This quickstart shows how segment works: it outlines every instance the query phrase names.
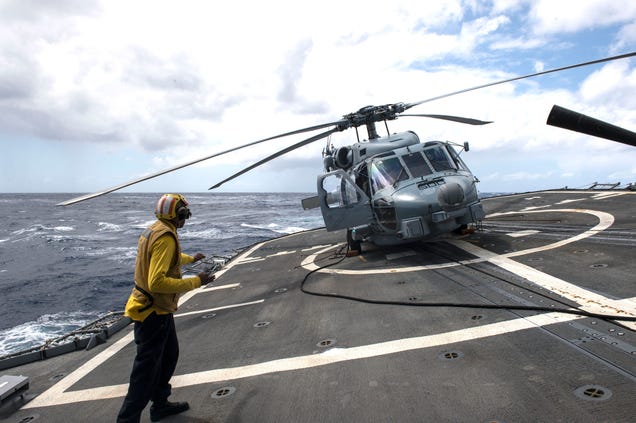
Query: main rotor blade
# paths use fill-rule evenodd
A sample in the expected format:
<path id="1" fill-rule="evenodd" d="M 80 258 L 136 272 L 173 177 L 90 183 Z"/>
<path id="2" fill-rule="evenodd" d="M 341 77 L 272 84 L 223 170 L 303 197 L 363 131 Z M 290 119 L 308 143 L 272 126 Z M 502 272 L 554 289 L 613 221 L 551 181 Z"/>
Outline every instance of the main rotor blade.
<path id="1" fill-rule="evenodd" d="M 226 150 L 201 158 L 149 175 L 97 192 L 80 196 L 58 203 L 57 206 L 66 206 L 107 194 L 138 183 L 166 174 L 203 161 L 216 157 L 244 148 L 268 141 L 288 136 L 312 131 L 330 126 L 343 124 L 348 122 L 348 120 L 340 120 L 333 122 L 317 125 L 281 134 L 256 141 Z"/>
<path id="2" fill-rule="evenodd" d="M 273 154 L 246 168 L 238 172 L 209 188 L 209 190 L 214 189 L 219 187 L 223 184 L 255 168 L 270 161 L 291 151 L 326 137 L 341 130 L 338 128 L 334 128 L 327 131 L 312 137 L 290 146 Z"/>
<path id="3" fill-rule="evenodd" d="M 483 125 L 493 123 L 492 121 L 484 121 L 475 119 L 456 116 L 449 115 L 427 114 L 401 114 L 400 117 L 406 116 L 415 117 L 426 117 L 440 119 L 462 123 L 466 124 L 475 125 Z"/>
<path id="4" fill-rule="evenodd" d="M 554 105 L 547 119 L 547 124 L 558 127 L 614 141 L 633 146 L 636 146 L 636 133 L 614 125 L 562 107 Z"/>
<path id="5" fill-rule="evenodd" d="M 636 56 L 636 52 L 632 52 L 624 54 L 596 60 L 586 62 L 563 67 L 548 70 L 531 74 L 516 77 L 504 80 L 477 86 L 434 97 L 414 103 L 405 104 L 406 109 L 425 103 L 476 90 L 505 83 L 533 77 L 561 71 L 610 61 Z"/>

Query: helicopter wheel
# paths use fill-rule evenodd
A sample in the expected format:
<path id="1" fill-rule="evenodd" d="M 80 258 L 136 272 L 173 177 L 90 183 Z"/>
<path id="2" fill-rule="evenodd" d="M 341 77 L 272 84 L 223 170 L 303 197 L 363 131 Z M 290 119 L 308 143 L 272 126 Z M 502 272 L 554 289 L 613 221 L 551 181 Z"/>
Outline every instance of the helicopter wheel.
<path id="1" fill-rule="evenodd" d="M 475 229 L 465 224 L 462 225 L 454 231 L 457 235 L 466 235 L 471 234 L 475 232 Z"/>
<path id="2" fill-rule="evenodd" d="M 349 249 L 347 256 L 352 256 L 359 255 L 361 252 L 361 244 L 362 242 L 358 240 L 354 240 L 352 235 L 352 231 L 351 229 L 347 229 L 347 241 Z"/>
<path id="3" fill-rule="evenodd" d="M 461 225 L 461 226 L 456 229 L 455 228 L 455 233 L 460 234 L 462 234 L 468 227 L 468 225 L 464 224 Z"/>

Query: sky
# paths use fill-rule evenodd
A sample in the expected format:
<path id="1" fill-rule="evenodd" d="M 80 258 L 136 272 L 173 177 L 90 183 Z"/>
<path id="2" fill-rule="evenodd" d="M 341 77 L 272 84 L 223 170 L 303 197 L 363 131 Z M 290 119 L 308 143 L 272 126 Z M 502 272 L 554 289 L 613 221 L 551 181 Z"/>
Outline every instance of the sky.
<path id="1" fill-rule="evenodd" d="M 2 144 L 0 192 L 93 192 L 266 137 L 337 120 L 365 106 L 403 102 L 412 103 L 459 90 L 535 72 L 636 51 L 636 3 L 632 0 L 447 0 L 339 1 L 304 2 L 287 0 L 239 1 L 0 0 L 0 140 Z M 494 121 L 482 127 L 424 118 L 402 117 L 388 123 L 390 132 L 415 131 L 422 141 L 437 140 L 470 143 L 470 150 L 461 155 L 480 181 L 480 192 L 514 192 L 563 187 L 582 187 L 595 183 L 636 183 L 636 148 L 545 125 L 548 114 L 554 103 L 636 132 L 636 57 L 513 82 L 429 102 L 408 110 L 412 113 L 449 114 Z M 327 140 L 321 140 L 285 155 L 222 186 L 218 192 L 313 192 L 322 169 L 322 152 Z M 266 156 L 314 134 L 306 133 L 247 148 L 126 188 L 137 192 L 204 192 L 215 183 Z M 357 141 L 354 129 L 334 134 L 329 141 L 337 147 Z"/>

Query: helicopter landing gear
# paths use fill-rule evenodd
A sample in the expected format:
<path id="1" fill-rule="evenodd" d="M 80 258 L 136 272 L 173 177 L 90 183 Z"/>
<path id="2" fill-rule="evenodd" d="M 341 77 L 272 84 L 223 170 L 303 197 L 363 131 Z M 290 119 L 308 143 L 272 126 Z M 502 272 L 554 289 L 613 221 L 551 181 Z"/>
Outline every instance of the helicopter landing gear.
<path id="1" fill-rule="evenodd" d="M 361 252 L 361 243 L 363 243 L 359 240 L 354 240 L 353 236 L 353 232 L 352 229 L 347 229 L 347 240 L 348 248 L 347 257 L 351 257 L 359 255 Z"/>
<path id="2" fill-rule="evenodd" d="M 465 224 L 463 225 L 462 225 L 454 231 L 455 234 L 460 235 L 467 235 L 471 234 L 475 232 L 475 228 L 471 226 Z"/>

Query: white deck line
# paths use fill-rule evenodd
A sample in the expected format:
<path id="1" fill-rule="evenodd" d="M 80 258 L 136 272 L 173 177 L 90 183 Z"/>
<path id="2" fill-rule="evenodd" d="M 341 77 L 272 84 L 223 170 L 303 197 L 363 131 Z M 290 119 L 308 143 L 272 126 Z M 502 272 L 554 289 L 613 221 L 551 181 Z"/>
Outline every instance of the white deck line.
<path id="1" fill-rule="evenodd" d="M 277 372 L 298 370 L 341 362 L 380 356 L 418 349 L 489 337 L 578 319 L 578 316 L 549 313 L 440 334 L 411 338 L 407 338 L 350 348 L 340 348 L 329 350 L 322 354 L 316 354 L 287 358 L 240 367 L 210 370 L 188 374 L 174 376 L 170 383 L 175 388 L 255 376 Z M 581 288 L 514 261 L 510 257 L 556 248 L 592 235 L 610 226 L 613 222 L 613 216 L 606 213 L 588 210 L 564 210 L 555 210 L 525 211 L 525 213 L 571 211 L 595 214 L 601 221 L 597 226 L 577 236 L 542 247 L 502 255 L 498 255 L 465 242 L 455 241 L 455 245 L 477 255 L 477 259 L 462 262 L 467 263 L 482 261 L 488 261 L 505 268 L 509 268 L 514 273 L 543 282 L 549 281 L 569 290 L 580 289 L 575 295 L 582 294 L 591 299 L 593 294 L 603 300 L 611 300 L 617 306 L 632 308 L 636 305 L 635 298 L 619 300 L 612 300 Z M 111 398 L 122 397 L 126 394 L 128 384 L 114 385 L 76 391 L 65 392 L 82 378 L 120 350 L 134 338 L 132 331 L 64 378 L 23 407 L 22 409 L 50 406 Z M 304 260 L 302 266 L 309 270 L 314 270 L 313 257 L 335 246 L 327 246 Z M 414 266 L 405 271 L 425 270 L 432 268 L 451 267 L 450 265 Z M 180 305 L 196 294 L 207 289 L 199 289 L 188 293 L 181 298 Z M 217 277 L 235 265 L 240 265 L 242 261 L 238 258 L 218 273 Z M 247 257 L 262 244 L 257 244 L 239 257 Z M 399 269 L 383 269 L 384 272 L 402 271 Z"/>
<path id="2" fill-rule="evenodd" d="M 24 406 L 24 409 L 68 403 L 69 402 L 62 399 L 73 396 L 74 392 L 65 392 L 80 380 L 101 365 L 118 352 L 134 339 L 134 333 L 131 329 L 125 336 L 62 379 L 46 391 Z M 203 311 L 208 313 L 215 311 L 262 303 L 265 300 L 259 300 L 253 302 L 224 306 Z M 175 315 L 175 318 L 193 314 L 197 314 L 200 312 L 192 312 Z M 118 385 L 126 388 L 121 396 L 126 395 L 128 384 L 123 385 Z M 84 401 L 82 399 L 70 401 L 71 402 Z"/>
<path id="3" fill-rule="evenodd" d="M 220 369 L 215 369 L 193 373 L 173 376 L 170 383 L 174 388 L 213 383 L 280 372 L 299 370 L 349 361 L 382 356 L 408 351 L 439 346 L 484 338 L 575 320 L 577 316 L 550 313 L 453 331 L 445 333 L 411 338 L 406 338 L 349 348 L 334 348 L 323 353 L 279 359 L 251 365 Z M 27 404 L 23 408 L 34 408 L 121 397 L 126 396 L 128 385 L 122 384 L 75 391 L 64 392 L 84 375 L 82 371 L 86 364 L 71 375 L 65 378 L 53 387 Z M 132 338 L 132 333 L 126 336 Z M 123 344 L 124 339 L 118 341 Z"/>
<path id="4" fill-rule="evenodd" d="M 130 332 L 113 344 L 55 384 L 47 390 L 21 408 L 24 409 L 58 404 L 56 398 L 63 398 L 67 390 L 81 379 L 106 361 L 123 348 L 134 339 L 134 334 L 131 329 Z M 182 295 L 179 301 L 179 307 L 195 295 L 213 289 L 226 289 L 235 287 L 236 284 L 215 286 L 211 288 L 202 287 Z M 237 258 L 215 274 L 217 278 L 239 263 L 240 258 L 248 256 L 264 243 L 259 243 L 241 254 Z M 219 308 L 224 310 L 233 306 L 224 306 Z M 252 304 L 246 303 L 239 305 L 233 305 L 236 307 Z M 207 312 L 213 311 L 215 309 L 209 309 Z"/>
<path id="5" fill-rule="evenodd" d="M 179 318 L 181 317 L 195 315 L 208 313 L 212 312 L 226 309 L 235 308 L 263 303 L 266 300 L 262 299 L 255 301 L 231 305 L 208 309 L 182 313 L 175 314 L 173 318 Z"/>

